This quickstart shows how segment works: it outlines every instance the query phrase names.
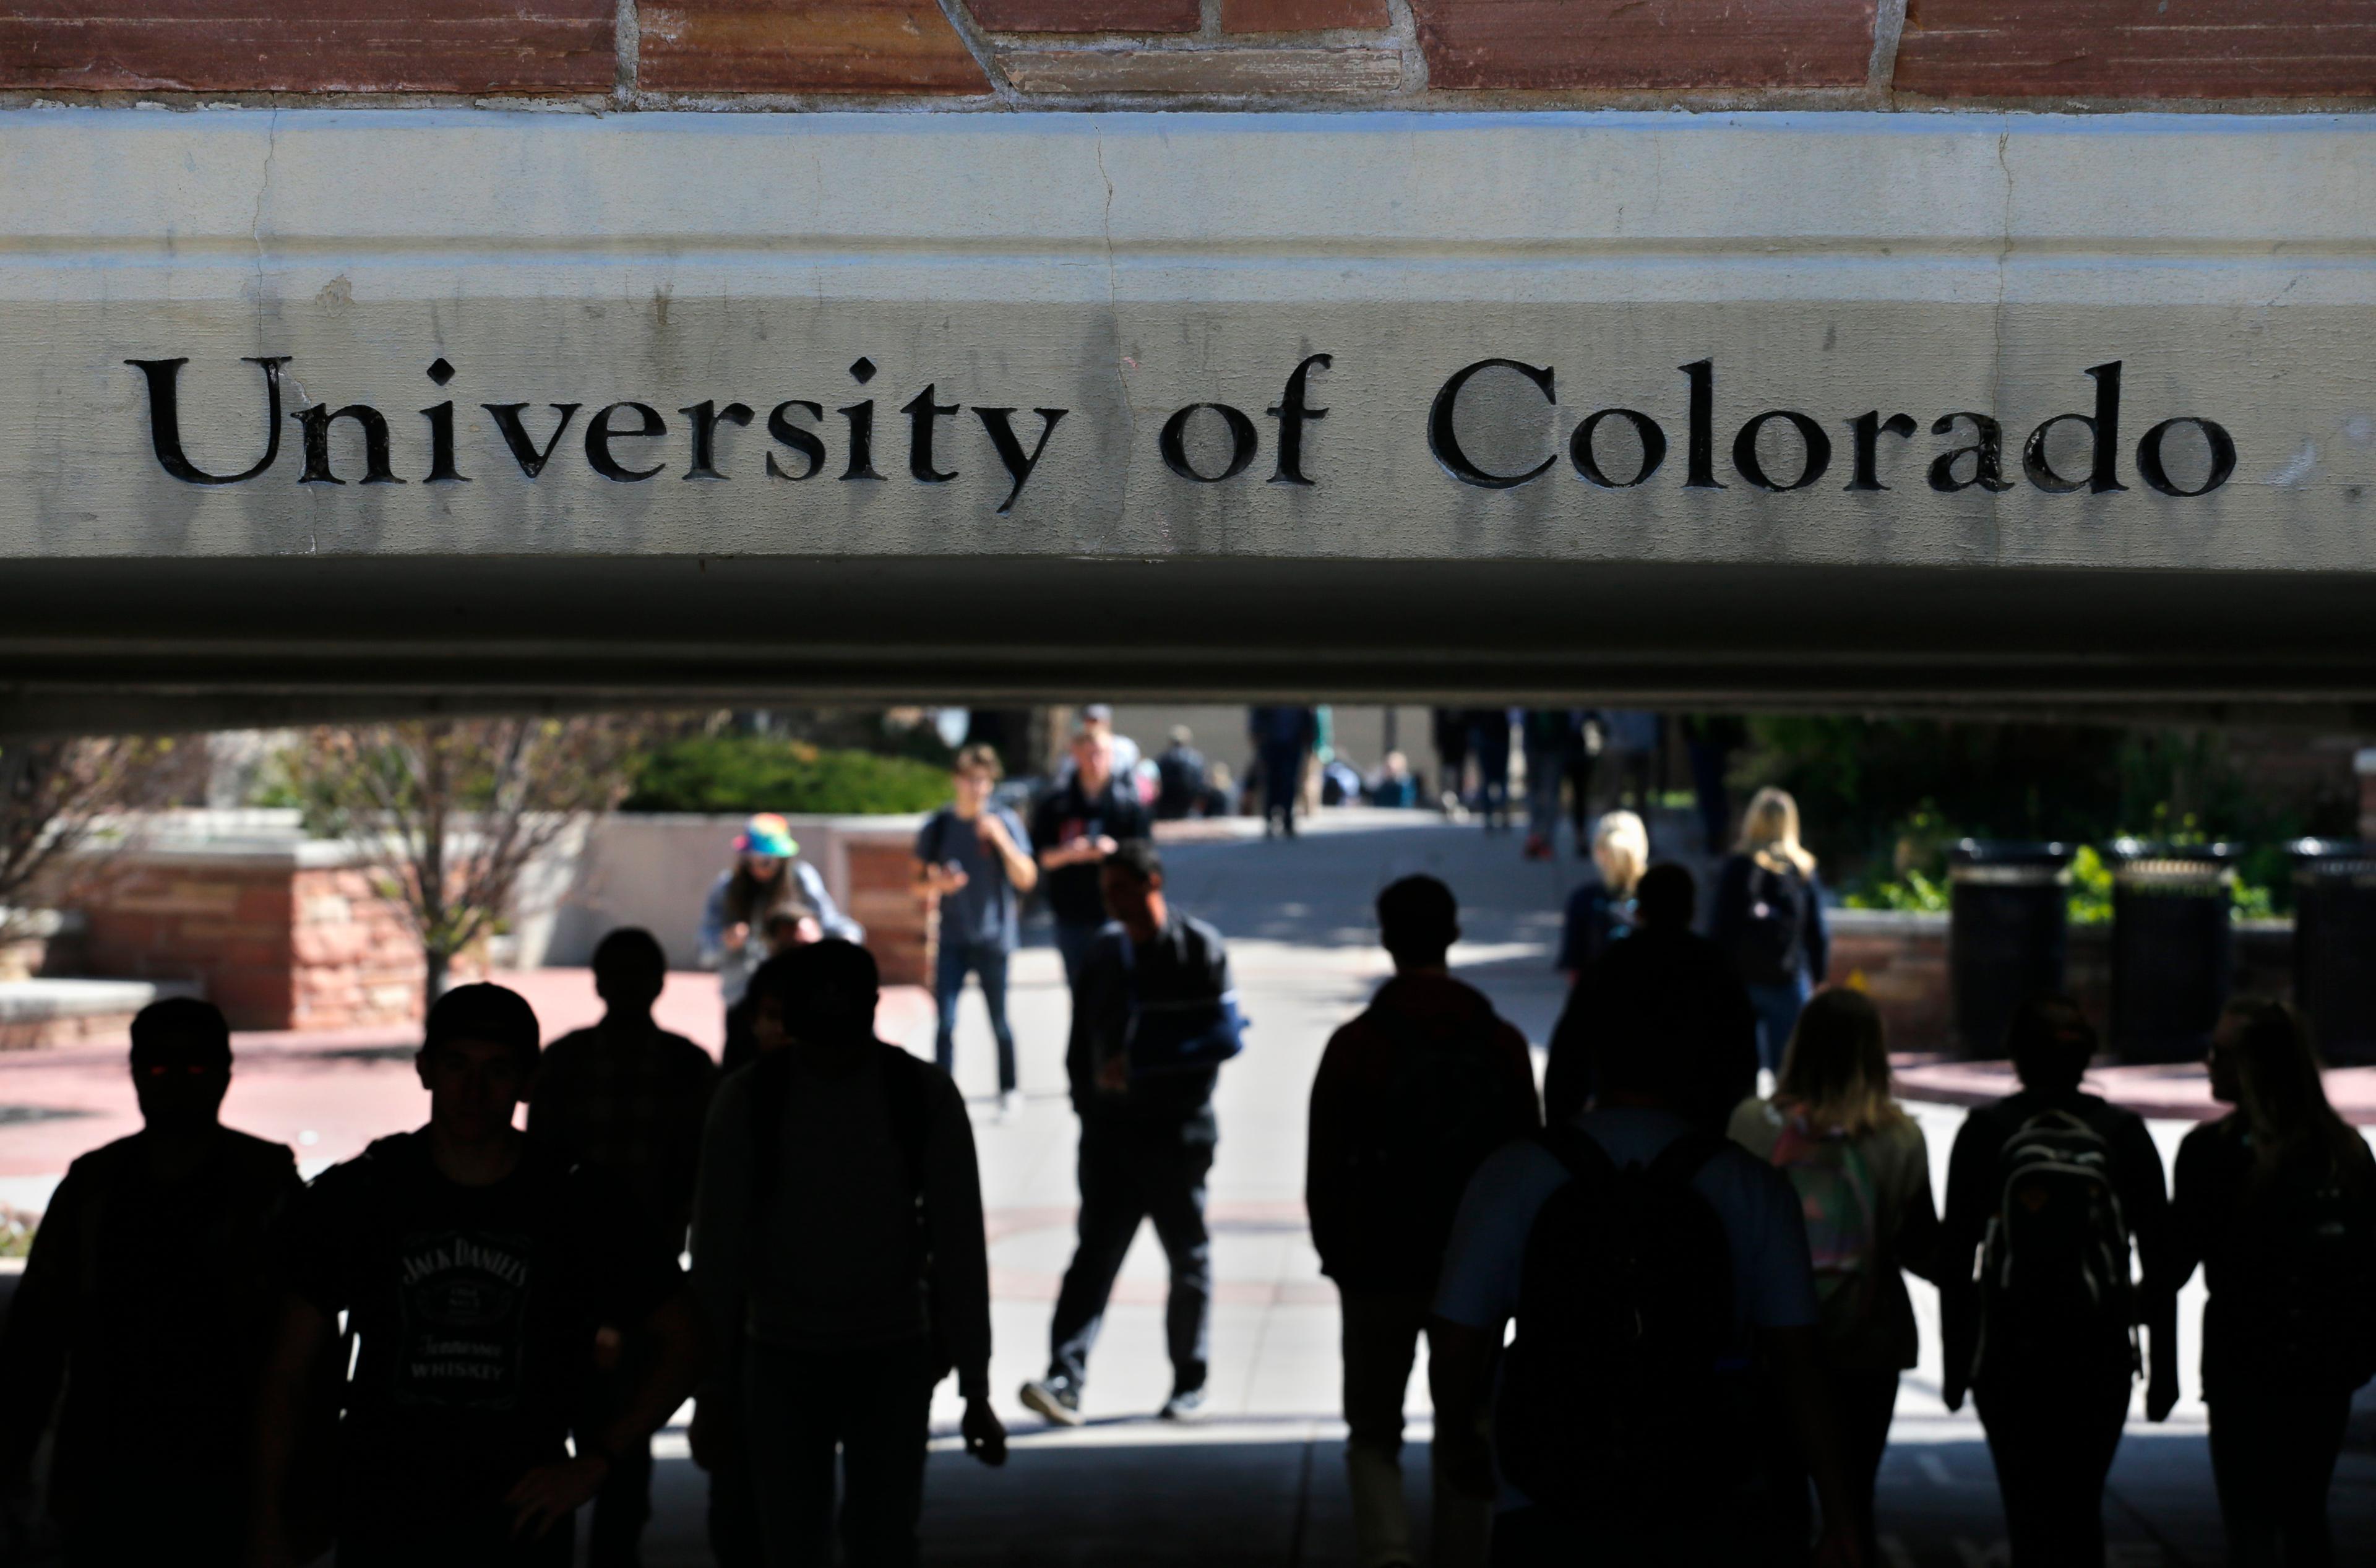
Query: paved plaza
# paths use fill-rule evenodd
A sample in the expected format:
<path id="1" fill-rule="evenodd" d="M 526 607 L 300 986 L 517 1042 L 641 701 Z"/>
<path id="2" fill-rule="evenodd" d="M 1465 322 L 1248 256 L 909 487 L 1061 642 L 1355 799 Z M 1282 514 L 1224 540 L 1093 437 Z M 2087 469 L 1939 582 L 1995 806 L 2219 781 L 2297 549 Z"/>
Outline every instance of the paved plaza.
<path id="1" fill-rule="evenodd" d="M 975 1109 L 992 1240 L 995 1395 L 1018 1440 L 1004 1471 L 984 1471 L 957 1454 L 952 1435 L 935 1443 L 927 1514 L 926 1561 L 974 1564 L 1353 1564 L 1342 1468 L 1335 1290 L 1319 1274 L 1301 1208 L 1306 1092 L 1327 1032 L 1358 1010 L 1387 969 L 1373 944 L 1369 902 L 1388 880 L 1421 870 L 1445 878 L 1467 904 L 1456 966 L 1536 1041 L 1546 1039 L 1563 992 L 1549 963 L 1561 908 L 1580 861 L 1522 862 L 1516 838 L 1443 825 L 1431 815 L 1361 814 L 1284 843 L 1228 837 L 1167 849 L 1174 904 L 1223 928 L 1253 1028 L 1246 1055 L 1222 1074 L 1213 1208 L 1218 1283 L 1210 1419 L 1185 1429 L 1147 1420 L 1170 1386 L 1162 1348 L 1163 1261 L 1149 1230 L 1132 1253 L 1095 1355 L 1079 1431 L 1049 1433 L 1013 1402 L 1015 1387 L 1044 1366 L 1048 1317 L 1072 1241 L 1074 1127 L 1061 1068 L 1067 1004 L 1054 952 L 1036 946 L 1016 964 L 1014 1004 L 1026 1104 L 1011 1120 L 996 1118 L 989 1031 L 970 994 L 959 1033 L 958 1080 Z M 1927 1360 L 1905 1383 L 1881 1503 L 1888 1568 L 1978 1568 L 2007 1562 L 1992 1477 L 1977 1421 L 1939 1404 L 1934 1300 L 1918 1281 Z M 245 1039 L 226 1120 L 296 1145 L 309 1167 L 352 1153 L 367 1136 L 419 1122 L 425 1109 L 399 1037 Z M 0 1200 L 37 1210 L 67 1156 L 131 1125 L 119 1051 L 83 1048 L 0 1062 Z M 2107 1508 L 2116 1565 L 2210 1564 L 2222 1553 L 2189 1344 L 2187 1400 L 2165 1427 L 2132 1426 Z M 676 1428 L 661 1434 L 658 1507 L 647 1560 L 658 1568 L 703 1563 L 700 1477 Z M 2340 1562 L 2376 1562 L 2376 1408 L 2367 1399 L 2335 1489 Z M 522 978 L 553 1035 L 599 1010 L 582 973 L 552 971 Z M 677 1028 L 715 1039 L 715 992 L 705 977 L 674 976 L 661 1011 Z M 883 1027 L 914 1050 L 930 1051 L 930 1006 L 906 991 L 888 998 Z M 1940 1180 L 1961 1109 L 1918 1104 Z M 935 1428 L 955 1432 L 954 1384 L 944 1384 Z M 1424 1510 L 1424 1448 L 1408 1464 L 1415 1502 Z M 2167 1154 L 2189 1123 L 2154 1123 Z M 2182 1313 L 2190 1334 L 2201 1310 L 2198 1284 Z M 1423 1369 L 1413 1383 L 1414 1410 L 1425 1408 Z"/>

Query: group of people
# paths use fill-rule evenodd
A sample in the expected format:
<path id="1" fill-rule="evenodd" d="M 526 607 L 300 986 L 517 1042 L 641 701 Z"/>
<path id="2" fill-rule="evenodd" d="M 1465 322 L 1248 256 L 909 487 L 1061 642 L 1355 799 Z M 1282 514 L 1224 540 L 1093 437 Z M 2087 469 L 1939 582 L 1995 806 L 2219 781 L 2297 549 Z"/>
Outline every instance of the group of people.
<path id="1" fill-rule="evenodd" d="M 545 1045 L 529 1004 L 499 984 L 457 987 L 430 1009 L 417 1062 L 430 1119 L 300 1184 L 291 1151 L 220 1126 L 232 1058 L 221 1014 L 196 1000 L 156 1003 L 133 1026 L 132 1072 L 145 1128 L 75 1162 L 46 1215 L 0 1340 L 0 1479 L 21 1483 L 55 1411 L 49 1501 L 73 1563 L 295 1564 L 335 1542 L 341 1564 L 563 1565 L 587 1503 L 592 1563 L 633 1564 L 649 1509 L 650 1436 L 689 1396 L 714 1555 L 728 1567 L 916 1562 L 932 1392 L 955 1373 L 967 1452 L 999 1466 L 1007 1434 L 990 1400 L 990 1277 L 974 1135 L 947 1067 L 951 1003 L 969 973 L 992 999 L 1006 1091 L 1014 1064 L 999 994 L 1023 893 L 1046 898 L 1073 1000 L 1066 1071 L 1079 1124 L 1077 1244 L 1051 1318 L 1049 1365 L 1019 1399 L 1051 1423 L 1078 1422 L 1090 1357 L 1123 1254 L 1149 1219 L 1170 1260 L 1168 1419 L 1193 1420 L 1206 1399 L 1212 1271 L 1205 1194 L 1218 1141 L 1215 1085 L 1245 1039 L 1222 934 L 1170 904 L 1144 802 L 1117 777 L 1110 735 L 1085 724 L 1063 778 L 1023 824 L 994 802 L 995 755 L 961 754 L 952 802 L 919 833 L 917 885 L 942 905 L 940 1066 L 876 1039 L 877 968 L 800 875 L 781 824 L 754 823 L 704 932 L 721 955 L 758 944 L 734 1001 L 748 1058 L 730 1071 L 653 1020 L 666 962 L 647 932 L 613 931 L 594 956 L 602 1022 Z M 1448 968 L 1460 909 L 1434 877 L 1394 881 L 1375 907 L 1393 976 L 1327 1043 L 1312 1088 L 1306 1194 L 1313 1244 L 1340 1293 L 1348 1475 L 1363 1565 L 1879 1563 L 1874 1482 L 1917 1334 L 1905 1273 L 1942 1289 L 1949 1405 L 1975 1401 L 1995 1458 L 2016 1568 L 2102 1562 L 2101 1491 L 2140 1372 L 2155 1420 L 2176 1401 L 2176 1293 L 2199 1265 L 2210 1278 L 2203 1358 L 2213 1466 L 2235 1562 L 2329 1562 L 2324 1500 L 2353 1391 L 2376 1372 L 2376 1158 L 2326 1103 L 2311 1042 L 2282 1005 L 2238 1003 L 2214 1039 L 2211 1086 L 2235 1111 L 2186 1138 L 2171 1195 L 2144 1123 L 2081 1088 L 2095 1035 L 2068 1000 L 2029 1000 L 2006 1041 L 2022 1089 L 1965 1122 L 1940 1209 L 1921 1128 L 1895 1103 L 1880 1015 L 1855 989 L 1793 987 L 1787 1029 L 1740 961 L 1766 937 L 1694 933 L 1695 884 L 1614 822 L 1593 841 L 1605 883 L 1538 1095 L 1527 1039 Z M 1812 878 L 1789 820 L 1752 804 L 1740 875 L 1753 920 L 1805 918 L 1767 879 Z M 1435 1417 L 1432 1539 L 1417 1543 L 1400 1477 L 1404 1391 L 1423 1342 Z M 1781 1028 L 1773 1094 L 1754 1093 L 1766 1029 Z"/>

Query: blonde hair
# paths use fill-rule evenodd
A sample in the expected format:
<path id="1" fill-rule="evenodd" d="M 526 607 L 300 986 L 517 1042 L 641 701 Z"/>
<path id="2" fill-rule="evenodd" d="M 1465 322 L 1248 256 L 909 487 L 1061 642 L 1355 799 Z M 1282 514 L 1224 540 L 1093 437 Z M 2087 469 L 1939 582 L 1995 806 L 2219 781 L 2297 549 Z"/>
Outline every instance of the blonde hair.
<path id="1" fill-rule="evenodd" d="M 1647 866 L 1649 850 L 1645 826 L 1640 816 L 1631 811 L 1613 810 L 1599 817 L 1591 844 L 1595 863 L 1610 885 L 1610 891 L 1621 896 L 1631 896 Z"/>
<path id="2" fill-rule="evenodd" d="M 1857 1136 L 1904 1119 L 1904 1111 L 1895 1103 L 1882 1018 L 1875 1005 L 1864 992 L 1848 987 L 1827 987 L 1814 993 L 1801 1012 L 1786 1051 L 1774 1097 L 1778 1107 L 1803 1117 L 1813 1131 Z"/>
<path id="3" fill-rule="evenodd" d="M 1802 876 L 1812 877 L 1817 861 L 1800 843 L 1799 814 L 1795 800 L 1785 790 L 1770 786 L 1758 790 L 1746 808 L 1737 846 L 1739 852 L 1749 855 L 1770 871 L 1794 870 Z"/>

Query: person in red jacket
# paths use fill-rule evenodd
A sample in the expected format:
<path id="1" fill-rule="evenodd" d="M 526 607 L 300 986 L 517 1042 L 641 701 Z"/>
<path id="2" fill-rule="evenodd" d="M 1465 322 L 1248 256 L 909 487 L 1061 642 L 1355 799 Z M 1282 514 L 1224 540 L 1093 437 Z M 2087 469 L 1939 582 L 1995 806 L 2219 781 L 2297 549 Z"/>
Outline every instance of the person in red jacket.
<path id="1" fill-rule="evenodd" d="M 1381 937 L 1396 970 L 1362 1014 L 1334 1034 L 1323 1056 L 1311 1099 L 1307 1204 L 1314 1244 L 1340 1292 L 1348 1463 L 1362 1568 L 1417 1564 L 1399 1471 L 1404 1396 L 1455 1213 L 1475 1169 L 1496 1148 L 1539 1127 L 1540 1117 L 1527 1041 L 1479 992 L 1450 977 L 1446 953 L 1459 935 L 1456 901 L 1444 883 L 1417 875 L 1388 885 L 1376 903 Z M 1440 1568 L 1483 1562 L 1489 1526 L 1487 1503 L 1444 1487 L 1437 1471 L 1432 1562 Z"/>

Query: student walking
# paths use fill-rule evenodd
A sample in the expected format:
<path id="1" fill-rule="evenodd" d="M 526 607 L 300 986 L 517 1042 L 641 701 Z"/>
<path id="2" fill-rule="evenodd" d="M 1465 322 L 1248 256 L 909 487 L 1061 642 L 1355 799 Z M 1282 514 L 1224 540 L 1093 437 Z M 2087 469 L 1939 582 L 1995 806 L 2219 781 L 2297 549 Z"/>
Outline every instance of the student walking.
<path id="1" fill-rule="evenodd" d="M 2240 999 L 2227 1009 L 2215 1032 L 2208 1060 L 2212 1094 L 2236 1110 L 2189 1133 L 2177 1157 L 2169 1247 L 2159 1288 L 2173 1296 L 2201 1263 L 2211 1291 L 2203 1324 L 2202 1379 L 2210 1416 L 2211 1462 L 2232 1565 L 2323 1568 L 2335 1562 L 2326 1502 L 2355 1391 L 2376 1372 L 2376 1163 L 2360 1134 L 2336 1116 L 2325 1095 L 2316 1057 L 2297 1016 L 2276 1002 Z"/>
<path id="2" fill-rule="evenodd" d="M 769 955 L 763 937 L 772 915 L 795 904 L 815 918 L 824 934 L 862 944 L 864 929 L 839 910 L 814 864 L 798 858 L 799 849 L 783 816 L 770 813 L 752 816 L 735 840 L 736 862 L 714 881 L 703 909 L 697 936 L 700 963 L 719 972 L 720 1002 L 730 1010 L 742 997 L 752 973 Z"/>
<path id="3" fill-rule="evenodd" d="M 2177 1400 L 2174 1296 L 2136 1287 L 2132 1254 L 2149 1282 L 2163 1277 L 2168 1217 L 2162 1162 L 2142 1119 L 2080 1089 L 2097 1037 L 2073 1002 L 2048 996 L 2020 1005 L 2008 1027 L 2007 1047 L 2022 1089 L 1967 1116 L 1951 1155 L 1939 1269 L 1945 1347 L 1943 1400 L 1958 1410 L 1967 1389 L 1976 1401 L 1997 1471 L 2014 1568 L 2085 1568 L 2104 1562 L 2101 1495 L 2129 1408 L 2142 1325 L 2151 1354 L 2146 1414 L 2160 1421 Z"/>
<path id="4" fill-rule="evenodd" d="M 1864 1562 L 1881 1564 L 1873 1497 L 1902 1372 L 1917 1364 L 1919 1335 L 1903 1272 L 1933 1277 L 1939 1236 L 1926 1143 L 1919 1126 L 1893 1100 L 1882 1017 L 1868 996 L 1853 990 L 1828 988 L 1816 993 L 1800 1015 L 1771 1101 L 1745 1101 L 1731 1121 L 1732 1138 L 1788 1176 L 1800 1199 L 1812 1255 L 1819 1310 L 1820 1356 L 1839 1424 L 1842 1469 Z M 1785 1495 L 1804 1500 L 1803 1484 Z"/>
<path id="5" fill-rule="evenodd" d="M 1433 877 L 1413 876 L 1391 884 L 1376 900 L 1381 942 L 1394 960 L 1395 977 L 1327 1044 L 1312 1091 L 1306 1203 L 1324 1273 L 1338 1286 L 1342 1315 L 1343 1397 L 1357 1548 L 1363 1568 L 1417 1564 L 1399 1468 L 1405 1393 L 1431 1306 L 1454 1213 L 1476 1168 L 1497 1147 L 1540 1126 L 1526 1037 L 1498 1016 L 1483 994 L 1449 976 L 1445 957 L 1458 932 L 1456 903 L 1449 888 Z M 1484 1503 L 1445 1484 L 1437 1467 L 1432 1562 L 1441 1568 L 1482 1564 L 1490 1520 Z"/>
<path id="6" fill-rule="evenodd" d="M 1018 939 L 1018 906 L 1040 880 L 1022 823 L 992 798 L 1003 770 L 996 751 L 984 744 L 960 750 L 953 771 L 953 802 L 927 818 L 915 842 L 916 883 L 921 893 L 939 906 L 934 990 L 937 1015 L 934 1058 L 943 1074 L 953 1073 L 956 1016 L 968 973 L 979 980 L 995 1042 L 1002 1112 L 1011 1113 L 1019 1103 L 1015 1042 L 1006 1008 L 1008 966 Z"/>
<path id="7" fill-rule="evenodd" d="M 426 1127 L 374 1142 L 361 1157 L 324 1171 L 293 1207 L 282 1263 L 288 1283 L 259 1399 L 256 1568 L 298 1562 L 291 1480 L 302 1455 L 328 1434 L 309 1431 L 310 1388 L 336 1345 L 341 1312 L 360 1349 L 349 1372 L 343 1355 L 328 1365 L 345 1382 L 336 1439 L 340 1483 L 335 1532 L 340 1568 L 552 1568 L 571 1562 L 572 1516 L 689 1394 L 700 1369 L 700 1328 L 671 1247 L 601 1173 L 576 1167 L 512 1128 L 513 1116 L 538 1063 L 539 1027 L 518 994 L 489 983 L 451 990 L 430 1009 L 417 1070 L 432 1101 Z M 644 1336 L 652 1350 L 631 1391 L 600 1420 L 587 1420 L 578 1397 L 594 1369 L 597 1328 L 607 1324 Z"/>
<path id="8" fill-rule="evenodd" d="M 1318 717 L 1312 707 L 1288 706 L 1260 706 L 1249 709 L 1248 736 L 1255 753 L 1264 786 L 1265 836 L 1296 837 L 1296 814 L 1307 765 L 1321 739 Z"/>
<path id="9" fill-rule="evenodd" d="M 1602 1090 L 1598 1058 L 1644 996 L 1682 992 L 1704 997 L 1709 1009 L 1728 1022 L 1705 1040 L 1705 1059 L 1686 1087 L 1694 1099 L 1683 1111 L 1707 1131 L 1722 1134 L 1734 1110 L 1756 1087 L 1756 1021 L 1748 995 L 1721 948 L 1691 930 L 1696 891 L 1690 873 L 1678 864 L 1663 863 L 1645 871 L 1636 886 L 1634 928 L 1624 940 L 1613 943 L 1573 985 L 1550 1041 L 1544 1080 L 1545 1118 L 1554 1125 L 1574 1118 Z"/>
<path id="10" fill-rule="evenodd" d="M 1721 868 L 1711 919 L 1711 936 L 1728 951 L 1758 1014 L 1760 1067 L 1777 1072 L 1800 1009 L 1828 969 L 1828 941 L 1814 857 L 1800 845 L 1798 807 L 1788 793 L 1769 786 L 1757 791 L 1746 810 L 1737 849 Z"/>
<path id="11" fill-rule="evenodd" d="M 1087 1366 L 1116 1276 L 1142 1221 L 1151 1219 L 1169 1260 L 1170 1280 L 1166 1329 L 1174 1385 L 1160 1412 L 1166 1419 L 1192 1419 L 1206 1401 L 1212 1278 L 1206 1185 L 1218 1137 L 1212 1100 L 1220 1064 L 1241 1050 L 1241 1027 L 1221 933 L 1167 905 L 1160 857 L 1141 838 L 1116 849 L 1102 867 L 1103 896 L 1115 921 L 1099 933 L 1083 958 L 1066 1062 L 1079 1120 L 1077 1245 L 1054 1306 L 1050 1371 L 1020 1390 L 1024 1405 L 1058 1425 L 1077 1424 Z"/>
<path id="12" fill-rule="evenodd" d="M 1084 724 L 1075 730 L 1071 743 L 1072 770 L 1035 806 L 1030 839 L 1042 878 L 1055 941 L 1077 1010 L 1083 961 L 1094 938 L 1108 920 L 1101 889 L 1101 864 L 1123 843 L 1149 837 L 1152 818 L 1133 787 L 1116 776 L 1111 730 Z"/>
<path id="13" fill-rule="evenodd" d="M 251 1412 L 270 1298 L 267 1238 L 276 1216 L 301 1189 L 291 1149 L 221 1126 L 218 1114 L 232 1072 L 228 1029 L 219 1010 L 196 999 L 170 999 L 147 1005 L 132 1022 L 131 1073 L 144 1128 L 77 1158 L 52 1196 L 0 1335 L 0 1479 L 12 1493 L 25 1486 L 33 1455 L 63 1389 L 47 1506 L 61 1529 L 68 1568 L 153 1562 L 223 1568 L 238 1562 L 247 1538 Z"/>
<path id="14" fill-rule="evenodd" d="M 1549 860 L 1555 856 L 1562 785 L 1572 770 L 1573 757 L 1584 745 L 1582 716 L 1578 709 L 1526 709 L 1521 721 L 1527 775 L 1528 829 L 1523 853 L 1529 860 Z"/>
<path id="15" fill-rule="evenodd" d="M 659 1028 L 651 1013 L 666 983 L 666 957 L 658 941 L 647 931 L 625 927 L 607 933 L 591 956 L 595 985 L 608 1010 L 600 1024 L 564 1036 L 544 1050 L 529 1099 L 527 1133 L 564 1162 L 603 1172 L 633 1198 L 662 1244 L 673 1252 L 683 1247 L 689 1225 L 704 1121 L 719 1073 L 707 1052 L 686 1038 Z M 650 1515 L 651 1456 L 647 1441 L 620 1449 L 592 1510 L 588 1534 L 588 1568 L 632 1568 L 640 1559 L 640 1538 Z M 644 1336 L 606 1324 L 613 1359 L 597 1375 L 587 1397 L 595 1420 L 606 1420 L 624 1409 L 656 1349 Z"/>
<path id="16" fill-rule="evenodd" d="M 1468 728 L 1468 750 L 1477 761 L 1479 783 L 1472 804 L 1487 832 L 1505 831 L 1510 827 L 1511 715 L 1507 708 L 1466 709 Z"/>
<path id="17" fill-rule="evenodd" d="M 916 1562 L 932 1391 L 953 1368 L 966 1401 L 961 1431 L 968 1452 L 988 1465 L 1004 1462 L 1005 1432 L 988 1403 L 989 1298 L 985 1237 L 974 1147 L 962 1100 L 945 1074 L 874 1038 L 879 973 L 864 949 L 832 939 L 797 951 L 770 977 L 791 1040 L 722 1084 L 711 1111 L 695 1227 L 695 1282 L 714 1354 L 695 1418 L 695 1457 L 708 1468 L 741 1467 L 754 1482 L 767 1568 L 828 1568 L 838 1531 L 850 1568 L 909 1568 Z"/>
<path id="18" fill-rule="evenodd" d="M 1564 916 L 1558 967 L 1572 987 L 1616 942 L 1630 934 L 1636 925 L 1635 892 L 1649 862 L 1646 828 L 1637 814 L 1620 810 L 1606 814 L 1596 826 L 1589 848 L 1597 876 L 1580 884 L 1569 898 Z"/>
<path id="19" fill-rule="evenodd" d="M 1599 1060 L 1599 1106 L 1495 1153 L 1478 1170 L 1454 1220 L 1430 1334 L 1438 1445 L 1455 1484 L 1496 1501 L 1491 1562 L 1505 1568 L 1565 1568 L 1585 1562 L 1725 1568 L 1787 1556 L 1794 1516 L 1759 1480 L 1760 1423 L 1752 1360 L 1761 1363 L 1821 1494 L 1826 1561 L 1854 1561 L 1855 1510 L 1841 1469 L 1820 1356 L 1819 1307 L 1797 1195 L 1782 1174 L 1694 1121 L 1710 1070 L 1727 1071 L 1740 1019 L 1708 991 L 1673 985 L 1630 989 L 1610 998 Z M 1491 1450 L 1478 1426 L 1494 1390 Z M 1496 1355 L 1513 1321 L 1516 1328 L 1496 1377 Z"/>

